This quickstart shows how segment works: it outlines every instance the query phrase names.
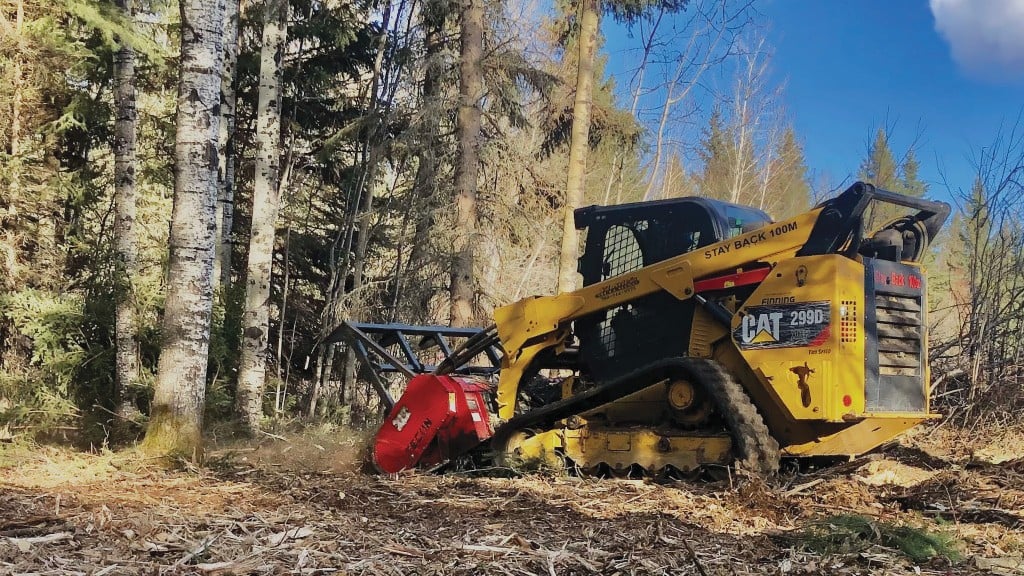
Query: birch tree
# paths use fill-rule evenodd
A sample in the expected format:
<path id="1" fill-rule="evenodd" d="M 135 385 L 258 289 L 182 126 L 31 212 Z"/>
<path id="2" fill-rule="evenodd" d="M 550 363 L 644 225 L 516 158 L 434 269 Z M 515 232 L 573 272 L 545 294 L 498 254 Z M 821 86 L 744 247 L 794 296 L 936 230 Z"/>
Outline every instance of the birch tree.
<path id="1" fill-rule="evenodd" d="M 563 208 L 563 229 L 560 250 L 557 292 L 570 292 L 576 289 L 577 261 L 579 239 L 575 226 L 574 213 L 583 200 L 589 138 L 594 78 L 594 62 L 600 18 L 600 0 L 580 0 L 580 23 L 578 45 L 579 52 L 577 77 L 569 155 L 565 201 Z"/>
<path id="2" fill-rule="evenodd" d="M 603 3 L 599 0 L 579 0 L 577 17 L 578 27 L 577 45 L 578 53 L 577 64 L 576 91 L 574 99 L 567 174 L 562 214 L 563 226 L 559 258 L 557 291 L 562 292 L 575 290 L 577 278 L 577 257 L 580 240 L 575 229 L 574 212 L 583 202 L 589 145 L 595 81 L 595 56 L 600 30 L 600 21 L 602 10 L 608 11 L 618 22 L 633 23 L 658 9 L 659 16 L 684 9 L 691 0 L 607 0 Z"/>
<path id="3" fill-rule="evenodd" d="M 736 33 L 744 27 L 742 20 L 747 10 L 745 4 L 737 9 L 731 9 L 730 0 L 707 0 L 696 5 L 681 34 L 689 35 L 684 44 L 682 37 L 673 38 L 671 44 L 674 50 L 666 59 L 675 61 L 674 69 L 666 75 L 665 81 L 657 91 L 665 94 L 659 115 L 654 146 L 654 154 L 650 164 L 647 188 L 644 195 L 645 200 L 653 199 L 656 191 L 664 187 L 662 181 L 662 167 L 668 157 L 668 134 L 671 125 L 687 120 L 678 118 L 674 112 L 676 107 L 690 98 L 693 90 L 701 85 L 705 73 L 731 56 Z M 638 93 L 634 93 L 633 111 L 635 115 Z M 686 46 L 679 51 L 676 46 Z"/>
<path id="4" fill-rule="evenodd" d="M 21 169 L 24 86 L 23 56 L 26 52 L 25 29 L 25 8 L 23 0 L 17 0 L 15 7 L 14 30 L 16 37 L 16 52 L 11 59 L 9 80 L 11 91 L 11 100 L 8 145 L 10 160 L 9 188 L 6 195 L 6 210 L 0 219 L 0 224 L 3 228 L 4 273 L 3 284 L 7 287 L 14 287 L 19 275 L 18 235 L 19 205 L 21 201 Z"/>
<path id="5" fill-rule="evenodd" d="M 162 343 L 148 429 L 142 448 L 149 453 L 174 454 L 200 460 L 202 453 L 203 403 L 205 392 L 212 303 L 212 271 L 214 256 L 220 97 L 223 25 L 223 1 L 180 0 L 181 50 L 176 122 L 174 196 L 170 231 L 167 291 L 162 327 Z"/>
<path id="6" fill-rule="evenodd" d="M 221 114 L 219 140 L 217 223 L 216 252 L 214 270 L 214 282 L 223 287 L 229 285 L 231 277 L 232 241 L 232 231 L 234 216 L 234 187 L 236 154 L 234 143 L 236 119 L 235 119 L 237 79 L 238 39 L 240 12 L 240 0 L 225 0 L 224 29 L 224 57 L 221 81 Z"/>
<path id="7" fill-rule="evenodd" d="M 758 184 L 759 180 L 763 181 L 762 170 L 770 168 L 770 155 L 775 144 L 772 139 L 776 125 L 771 122 L 774 105 L 779 96 L 778 91 L 767 84 L 770 59 L 770 54 L 766 51 L 765 38 L 762 36 L 752 43 L 737 71 L 732 105 L 731 134 L 734 140 L 729 159 L 731 181 L 727 185 L 728 195 L 726 199 L 731 202 L 763 207 L 763 200 Z"/>
<path id="8" fill-rule="evenodd" d="M 287 2 L 283 0 L 268 0 L 265 6 L 260 66 L 260 82 L 257 117 L 257 151 L 251 231 L 249 245 L 241 356 L 236 398 L 236 410 L 245 428 L 251 432 L 257 431 L 262 413 L 262 398 L 266 380 L 269 337 L 270 284 L 271 280 L 276 221 L 279 208 L 282 57 L 287 33 Z"/>
<path id="9" fill-rule="evenodd" d="M 461 30 L 460 92 L 457 128 L 459 134 L 458 161 L 456 168 L 456 206 L 457 212 L 454 256 L 451 272 L 451 323 L 456 326 L 468 326 L 474 321 L 473 305 L 476 289 L 474 266 L 474 249 L 477 221 L 477 196 L 481 117 L 481 101 L 483 94 L 483 73 L 482 69 L 484 8 L 481 0 L 462 0 Z"/>
<path id="10" fill-rule="evenodd" d="M 134 280 L 137 272 L 138 250 L 134 224 L 136 213 L 135 187 L 137 118 L 135 88 L 135 54 L 133 48 L 122 37 L 120 48 L 114 53 L 114 88 L 115 129 L 114 144 L 115 223 L 114 230 L 117 259 L 117 293 L 115 326 L 117 406 L 119 415 L 127 419 L 131 413 L 128 392 L 138 379 L 140 367 L 137 338 L 138 326 L 135 310 L 134 293 Z M 117 5 L 130 19 L 133 9 L 132 0 L 118 0 Z"/>

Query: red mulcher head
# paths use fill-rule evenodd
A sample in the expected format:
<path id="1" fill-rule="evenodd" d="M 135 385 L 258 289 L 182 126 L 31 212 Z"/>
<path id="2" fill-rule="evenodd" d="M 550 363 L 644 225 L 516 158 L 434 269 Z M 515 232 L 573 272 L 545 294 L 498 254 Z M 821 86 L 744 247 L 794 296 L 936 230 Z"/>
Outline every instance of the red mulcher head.
<path id="1" fill-rule="evenodd" d="M 466 453 L 493 435 L 483 394 L 490 389 L 485 380 L 467 377 L 427 374 L 420 374 L 411 379 L 404 394 L 389 413 L 375 437 L 373 452 L 373 463 L 381 473 L 394 473 L 410 468 L 436 466 Z"/>

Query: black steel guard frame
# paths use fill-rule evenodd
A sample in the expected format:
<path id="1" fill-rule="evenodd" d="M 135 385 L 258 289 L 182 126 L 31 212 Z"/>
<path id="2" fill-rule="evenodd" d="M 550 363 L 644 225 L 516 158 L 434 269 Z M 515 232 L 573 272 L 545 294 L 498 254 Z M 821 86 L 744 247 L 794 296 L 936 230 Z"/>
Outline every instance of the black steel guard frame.
<path id="1" fill-rule="evenodd" d="M 488 364 L 464 362 L 459 357 L 460 347 L 453 347 L 450 339 L 478 337 L 489 330 L 485 328 L 460 328 L 437 326 L 362 323 L 345 321 L 340 325 L 322 342 L 326 345 L 344 343 L 350 346 L 360 363 L 362 376 L 369 381 L 388 411 L 396 404 L 382 376 L 384 374 L 399 373 L 408 378 L 421 374 L 436 372 L 490 377 L 499 372 L 503 353 L 499 345 L 495 343 L 483 347 L 481 352 Z M 442 369 L 438 371 L 439 365 L 429 364 L 421 358 L 419 351 L 432 350 L 435 346 L 444 356 Z M 397 344 L 402 356 L 391 353 L 388 348 Z M 458 359 L 458 367 L 452 367 L 452 361 Z M 411 339 L 419 339 L 415 344 Z"/>

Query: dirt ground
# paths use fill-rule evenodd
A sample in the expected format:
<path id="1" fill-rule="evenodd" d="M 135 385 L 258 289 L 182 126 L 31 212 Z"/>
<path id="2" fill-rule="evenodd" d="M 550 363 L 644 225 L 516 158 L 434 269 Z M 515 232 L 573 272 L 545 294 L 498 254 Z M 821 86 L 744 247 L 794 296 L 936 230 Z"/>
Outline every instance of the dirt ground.
<path id="1" fill-rule="evenodd" d="M 358 442 L 312 437 L 269 438 L 255 445 L 215 447 L 205 468 L 169 470 L 131 453 L 83 454 L 60 448 L 13 443 L 0 448 L 0 574 L 508 574 L 512 575 L 613 574 L 1024 574 L 1024 435 L 1006 433 L 986 443 L 964 440 L 968 433 L 926 429 L 878 453 L 820 470 L 789 471 L 771 485 L 752 480 L 710 483 L 581 478 L 564 475 L 529 475 L 513 478 L 412 474 L 384 478 L 360 472 Z M 815 551 L 801 536 L 808 525 L 831 529 L 834 515 L 860 515 L 880 524 L 917 527 L 950 540 L 961 556 L 956 561 L 941 557 L 918 561 L 868 537 L 845 550 Z"/>

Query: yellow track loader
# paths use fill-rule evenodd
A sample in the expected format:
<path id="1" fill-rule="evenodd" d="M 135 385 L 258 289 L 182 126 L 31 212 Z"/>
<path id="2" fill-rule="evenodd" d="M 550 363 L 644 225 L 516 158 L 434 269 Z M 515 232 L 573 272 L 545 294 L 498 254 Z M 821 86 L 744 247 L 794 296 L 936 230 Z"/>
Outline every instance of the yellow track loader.
<path id="1" fill-rule="evenodd" d="M 378 377 L 372 376 L 389 410 L 374 442 L 374 462 L 382 472 L 441 465 L 469 454 L 490 453 L 500 461 L 535 459 L 573 465 L 584 470 L 697 471 L 707 467 L 734 464 L 762 476 L 776 472 L 781 456 L 833 456 L 863 454 L 930 417 L 926 316 L 926 278 L 921 263 L 950 211 L 948 204 L 904 196 L 858 182 L 843 193 L 791 219 L 775 222 L 761 210 L 703 198 L 683 198 L 576 210 L 576 228 L 586 231 L 585 251 L 578 259 L 583 288 L 554 296 L 528 298 L 496 310 L 492 327 L 464 333 L 461 346 L 448 346 L 441 327 L 419 344 L 442 349 L 437 365 L 417 361 L 415 347 L 401 339 L 405 361 L 389 352 L 396 341 L 373 337 L 366 325 L 347 325 L 342 329 L 367 363 L 403 372 L 411 377 L 404 395 L 394 403 Z M 907 213 L 876 230 L 863 230 L 871 210 L 885 204 L 903 207 Z M 404 327 L 394 334 L 429 334 L 430 328 Z M 478 366 L 480 358 L 490 358 L 493 369 Z"/>

